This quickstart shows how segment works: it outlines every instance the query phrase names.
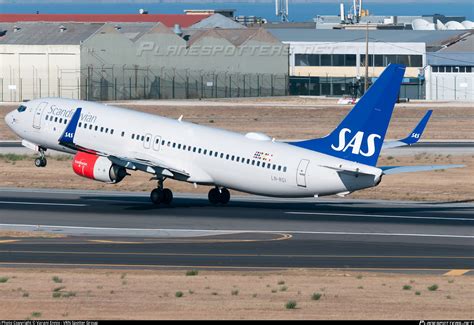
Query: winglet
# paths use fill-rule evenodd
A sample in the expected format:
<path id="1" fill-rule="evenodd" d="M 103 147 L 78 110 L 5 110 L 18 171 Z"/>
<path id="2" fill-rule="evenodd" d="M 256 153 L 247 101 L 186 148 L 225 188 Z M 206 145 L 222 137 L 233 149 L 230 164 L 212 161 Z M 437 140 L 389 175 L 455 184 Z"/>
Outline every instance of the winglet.
<path id="1" fill-rule="evenodd" d="M 75 144 L 74 143 L 74 138 L 78 123 L 80 119 L 82 108 L 77 108 L 72 117 L 65 130 L 61 136 L 58 140 L 60 144 L 69 145 Z"/>
<path id="2" fill-rule="evenodd" d="M 434 110 L 428 110 L 425 115 L 420 121 L 418 124 L 413 130 L 410 135 L 403 139 L 399 140 L 400 141 L 406 144 L 410 145 L 415 143 L 418 142 L 421 137 L 424 130 L 430 118 L 433 111 Z"/>

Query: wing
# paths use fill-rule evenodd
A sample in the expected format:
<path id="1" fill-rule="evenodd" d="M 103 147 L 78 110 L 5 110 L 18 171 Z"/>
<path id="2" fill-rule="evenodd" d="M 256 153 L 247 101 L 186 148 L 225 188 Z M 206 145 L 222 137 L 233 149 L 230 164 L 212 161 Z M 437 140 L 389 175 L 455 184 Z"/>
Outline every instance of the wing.
<path id="1" fill-rule="evenodd" d="M 382 170 L 384 175 L 390 175 L 403 173 L 416 172 L 425 171 L 444 170 L 442 169 L 461 168 L 466 166 L 464 165 L 426 165 L 424 166 L 381 166 L 377 168 L 383 169 Z"/>
<path id="2" fill-rule="evenodd" d="M 399 147 L 404 146 L 411 145 L 419 141 L 427 124 L 430 117 L 431 117 L 432 111 L 433 110 L 428 110 L 425 115 L 420 121 L 417 125 L 407 137 L 403 139 L 392 141 L 385 141 L 383 144 L 382 149 L 386 149 Z"/>
<path id="3" fill-rule="evenodd" d="M 182 179 L 185 179 L 189 177 L 189 173 L 182 169 L 174 166 L 173 162 L 169 162 L 147 154 L 136 152 L 131 152 L 129 156 L 124 156 L 118 153 L 110 152 L 103 152 L 82 146 L 75 141 L 75 136 L 82 109 L 83 108 L 77 108 L 61 137 L 58 140 L 59 144 L 74 150 L 85 152 L 107 157 L 114 163 L 123 167 L 134 170 L 141 170 L 149 173 Z"/>

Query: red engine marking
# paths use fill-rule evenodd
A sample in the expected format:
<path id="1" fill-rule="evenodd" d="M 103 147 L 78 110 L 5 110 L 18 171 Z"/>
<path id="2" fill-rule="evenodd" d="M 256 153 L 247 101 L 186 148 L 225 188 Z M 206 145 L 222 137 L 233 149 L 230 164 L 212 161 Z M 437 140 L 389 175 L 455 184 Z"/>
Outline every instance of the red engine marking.
<path id="1" fill-rule="evenodd" d="M 77 175 L 85 177 L 92 179 L 94 179 L 94 166 L 99 156 L 83 152 L 78 152 L 74 157 L 72 165 L 74 171 Z"/>

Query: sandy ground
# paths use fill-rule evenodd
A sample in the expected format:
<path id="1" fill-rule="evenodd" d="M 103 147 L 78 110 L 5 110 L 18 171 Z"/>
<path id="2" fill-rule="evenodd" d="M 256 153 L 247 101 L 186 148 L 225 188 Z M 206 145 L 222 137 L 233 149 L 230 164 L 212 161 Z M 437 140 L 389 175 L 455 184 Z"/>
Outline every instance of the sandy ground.
<path id="1" fill-rule="evenodd" d="M 379 161 L 379 165 L 407 165 L 452 164 L 465 164 L 467 168 L 454 169 L 413 174 L 403 174 L 392 176 L 385 176 L 381 184 L 375 188 L 359 191 L 347 197 L 352 198 L 381 199 L 456 201 L 474 201 L 474 156 L 468 156 L 432 155 L 420 154 L 415 156 L 401 157 L 383 156 Z M 92 190 L 152 191 L 156 182 L 150 182 L 150 175 L 142 172 L 136 172 L 130 171 L 131 175 L 118 184 L 111 185 L 79 177 L 72 170 L 70 156 L 49 157 L 47 168 L 37 169 L 33 163 L 33 156 L 18 156 L 20 160 L 14 161 L 5 156 L 0 155 L 0 187 L 49 188 L 58 188 Z M 196 190 L 192 184 L 170 180 L 167 180 L 165 185 L 176 192 L 197 193 L 207 193 L 210 187 L 200 186 Z"/>
<path id="2" fill-rule="evenodd" d="M 450 277 L 439 275 L 408 275 L 377 273 L 358 273 L 341 270 L 308 270 L 304 269 L 283 271 L 240 272 L 234 271 L 201 271 L 195 276 L 186 276 L 184 271 L 145 271 L 86 269 L 18 269 L 0 268 L 0 278 L 7 277 L 7 282 L 0 284 L 0 319 L 221 319 L 474 319 L 474 283 L 470 276 Z M 297 301 L 296 309 L 286 309 L 285 304 L 291 300 Z M 321 293 L 320 300 L 312 300 L 313 293 Z M 433 283 L 439 287 L 436 291 L 427 290 Z M 183 297 L 175 297 L 178 291 L 183 293 Z M 403 290 L 404 285 L 411 287 Z"/>
<path id="3" fill-rule="evenodd" d="M 335 99 L 322 99 L 291 97 L 284 98 L 246 99 L 237 100 L 233 99 L 214 101 L 159 101 L 123 102 L 116 105 L 174 118 L 183 115 L 185 120 L 200 124 L 223 128 L 244 133 L 252 131 L 263 132 L 278 139 L 304 139 L 317 137 L 325 135 L 335 128 L 351 107 L 334 104 Z M 406 103 L 397 105 L 387 137 L 392 139 L 405 137 L 413 128 L 428 109 L 432 108 L 434 113 L 423 137 L 425 139 L 474 139 L 474 111 L 472 103 Z M 5 126 L 4 117 L 7 112 L 15 109 L 16 105 L 0 105 L 0 140 L 12 140 L 18 138 Z"/>

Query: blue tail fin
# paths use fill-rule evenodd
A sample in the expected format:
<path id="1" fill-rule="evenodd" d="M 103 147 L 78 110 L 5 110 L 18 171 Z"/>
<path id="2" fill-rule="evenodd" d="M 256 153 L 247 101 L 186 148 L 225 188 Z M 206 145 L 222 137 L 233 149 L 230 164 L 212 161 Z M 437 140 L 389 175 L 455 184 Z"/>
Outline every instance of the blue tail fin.
<path id="1" fill-rule="evenodd" d="M 298 142 L 293 142 L 290 144 L 347 160 L 353 161 L 368 165 L 375 166 L 377 162 L 378 158 L 398 95 L 405 70 L 404 66 L 396 64 L 390 64 L 348 114 L 335 130 L 326 137 Z"/>

